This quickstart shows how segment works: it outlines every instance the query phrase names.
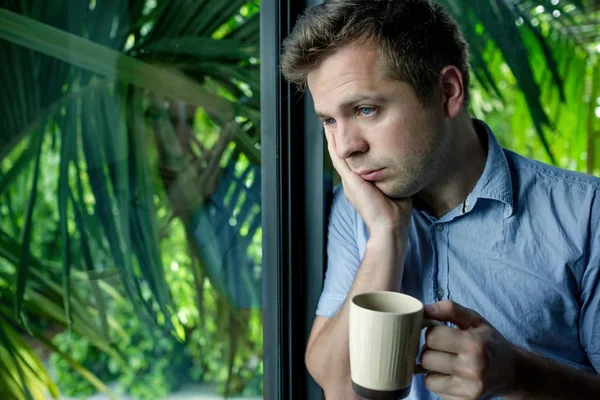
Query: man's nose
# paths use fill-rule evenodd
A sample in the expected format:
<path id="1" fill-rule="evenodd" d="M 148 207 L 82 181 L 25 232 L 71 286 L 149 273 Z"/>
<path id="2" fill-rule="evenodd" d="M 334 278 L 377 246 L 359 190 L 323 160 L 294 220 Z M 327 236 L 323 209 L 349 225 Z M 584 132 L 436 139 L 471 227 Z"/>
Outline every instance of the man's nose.
<path id="1" fill-rule="evenodd" d="M 361 133 L 360 128 L 356 127 L 351 124 L 343 124 L 345 125 L 338 124 L 338 128 L 335 133 L 336 143 L 336 151 L 339 157 L 346 160 L 356 153 L 362 153 L 368 151 L 368 144 Z"/>

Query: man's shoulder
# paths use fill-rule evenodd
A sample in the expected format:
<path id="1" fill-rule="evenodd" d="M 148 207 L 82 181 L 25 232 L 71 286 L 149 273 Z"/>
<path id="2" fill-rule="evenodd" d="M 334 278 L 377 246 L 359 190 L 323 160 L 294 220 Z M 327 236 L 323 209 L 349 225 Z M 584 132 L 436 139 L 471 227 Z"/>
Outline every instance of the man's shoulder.
<path id="1" fill-rule="evenodd" d="M 594 176 L 586 173 L 566 169 L 544 163 L 521 155 L 509 150 L 503 149 L 511 170 L 512 175 L 519 180 L 518 185 L 522 188 L 529 188 L 538 186 L 547 187 L 547 189 L 556 189 L 573 190 L 587 192 L 591 191 L 595 192 L 600 190 L 600 178 Z"/>

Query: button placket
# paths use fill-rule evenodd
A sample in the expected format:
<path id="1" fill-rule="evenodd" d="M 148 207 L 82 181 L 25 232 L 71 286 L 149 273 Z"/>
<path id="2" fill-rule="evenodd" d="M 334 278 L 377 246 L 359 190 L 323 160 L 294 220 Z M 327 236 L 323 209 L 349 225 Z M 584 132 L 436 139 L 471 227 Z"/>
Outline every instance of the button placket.
<path id="1" fill-rule="evenodd" d="M 446 291 L 443 289 L 446 287 L 448 279 L 448 237 L 449 233 L 447 223 L 437 223 L 434 229 L 437 232 L 434 236 L 434 240 L 436 244 L 436 265 L 435 278 L 433 281 L 433 289 L 434 301 L 440 301 L 444 299 L 446 295 Z"/>
<path id="2" fill-rule="evenodd" d="M 435 292 L 437 300 L 440 301 L 444 298 L 445 293 L 443 288 L 439 287 L 438 287 Z"/>

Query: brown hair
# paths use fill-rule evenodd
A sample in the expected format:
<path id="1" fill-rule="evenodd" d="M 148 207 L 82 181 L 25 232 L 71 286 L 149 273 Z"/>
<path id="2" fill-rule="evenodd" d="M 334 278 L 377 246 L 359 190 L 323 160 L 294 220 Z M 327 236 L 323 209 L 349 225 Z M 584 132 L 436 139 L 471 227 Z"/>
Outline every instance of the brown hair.
<path id="1" fill-rule="evenodd" d="M 298 20 L 291 34 L 284 41 L 281 63 L 283 76 L 301 89 L 305 88 L 308 73 L 317 68 L 324 59 L 338 50 L 363 38 L 379 47 L 384 72 L 388 78 L 404 81 L 411 85 L 419 99 L 424 103 L 431 97 L 435 85 L 439 82 L 441 69 L 452 64 L 462 72 L 466 104 L 469 99 L 469 59 L 468 46 L 456 22 L 443 8 L 429 0 L 326 0 L 322 4 L 308 8 Z"/>

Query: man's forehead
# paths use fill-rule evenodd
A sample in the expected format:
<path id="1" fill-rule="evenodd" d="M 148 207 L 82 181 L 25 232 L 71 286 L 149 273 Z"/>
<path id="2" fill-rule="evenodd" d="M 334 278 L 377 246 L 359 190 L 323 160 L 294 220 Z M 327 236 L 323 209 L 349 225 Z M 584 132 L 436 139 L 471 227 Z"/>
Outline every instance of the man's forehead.
<path id="1" fill-rule="evenodd" d="M 321 84 L 334 78 L 342 79 L 346 76 L 359 75 L 371 75 L 374 77 L 381 74 L 382 70 L 380 61 L 379 52 L 369 47 L 362 45 L 351 44 L 336 50 L 331 54 L 320 60 L 313 70 L 308 73 L 307 80 L 310 87 L 311 81 Z"/>
<path id="2" fill-rule="evenodd" d="M 360 99 L 371 98 L 380 98 L 385 97 L 387 84 L 383 84 L 380 79 L 369 74 L 363 74 L 350 71 L 351 72 L 332 73 L 317 79 L 308 79 L 308 88 L 313 98 L 315 105 L 339 108 Z"/>

